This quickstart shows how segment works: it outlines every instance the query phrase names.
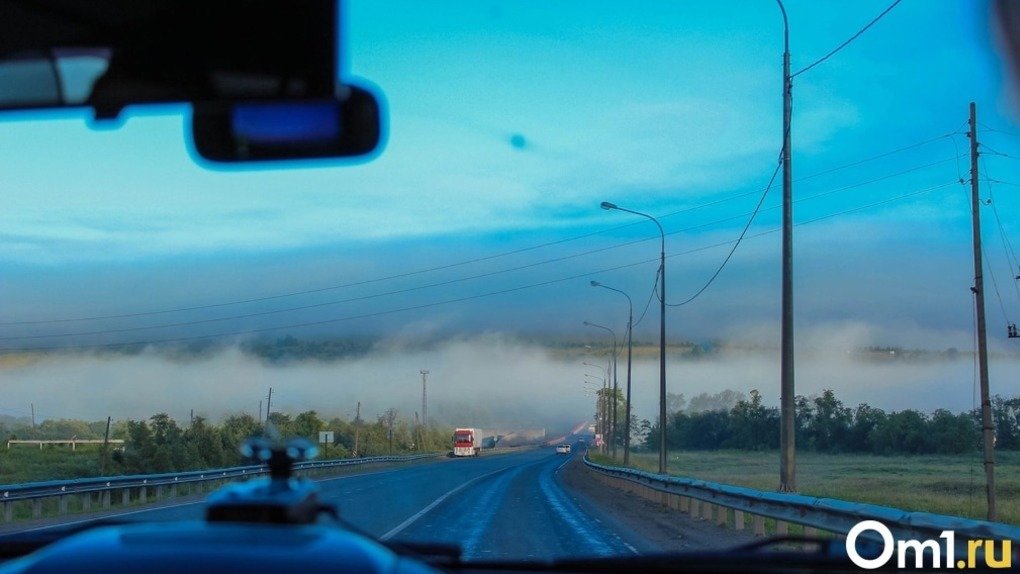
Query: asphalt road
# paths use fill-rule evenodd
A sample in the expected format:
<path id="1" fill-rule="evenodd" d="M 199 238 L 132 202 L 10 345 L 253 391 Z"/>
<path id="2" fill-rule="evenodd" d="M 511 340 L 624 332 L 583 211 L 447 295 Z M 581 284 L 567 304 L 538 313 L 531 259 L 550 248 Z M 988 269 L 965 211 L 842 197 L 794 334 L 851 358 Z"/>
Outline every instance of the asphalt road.
<path id="1" fill-rule="evenodd" d="M 559 476 L 562 466 L 574 456 L 557 455 L 552 449 L 536 449 L 519 453 L 437 461 L 320 480 L 321 500 L 337 505 L 344 520 L 360 529 L 382 539 L 454 543 L 462 547 L 464 559 L 535 558 L 622 555 L 658 550 L 625 527 L 600 514 L 599 510 L 564 488 Z M 197 520 L 203 517 L 203 504 L 198 502 L 148 510 L 137 510 L 113 517 L 132 520 Z"/>

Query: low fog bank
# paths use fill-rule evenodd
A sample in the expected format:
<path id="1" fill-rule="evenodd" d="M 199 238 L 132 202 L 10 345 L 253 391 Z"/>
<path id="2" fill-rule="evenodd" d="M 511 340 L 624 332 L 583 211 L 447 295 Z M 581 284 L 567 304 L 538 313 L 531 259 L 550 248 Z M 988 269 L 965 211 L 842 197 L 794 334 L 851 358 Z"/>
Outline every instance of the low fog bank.
<path id="1" fill-rule="evenodd" d="M 585 392 L 584 373 L 602 374 L 581 362 L 605 364 L 605 356 L 564 353 L 562 349 L 494 333 L 409 346 L 396 339 L 379 342 L 363 353 L 334 360 L 267 361 L 235 347 L 188 356 L 151 350 L 135 355 L 102 354 L 46 355 L 30 361 L 6 360 L 0 367 L 0 384 L 4 390 L 3 409 L 10 414 L 25 414 L 34 403 L 37 421 L 47 418 L 105 419 L 144 419 L 163 411 L 180 421 L 187 421 L 190 411 L 214 419 L 242 411 L 257 414 L 269 388 L 273 388 L 273 410 L 292 413 L 315 409 L 322 417 L 353 418 L 358 400 L 362 405 L 362 418 L 373 419 L 392 406 L 411 419 L 421 408 L 421 369 L 428 369 L 428 406 L 432 420 L 452 425 L 510 428 L 566 429 L 593 416 L 595 399 Z M 963 412 L 977 404 L 973 357 L 966 351 L 909 358 L 881 351 L 869 353 L 847 352 L 860 346 L 852 333 L 828 339 L 833 345 L 816 345 L 797 354 L 797 393 L 810 396 L 831 388 L 848 407 L 864 402 L 888 411 L 911 408 L 929 412 L 941 407 Z M 668 365 L 667 392 L 691 396 L 731 389 L 744 394 L 758 388 L 767 404 L 778 405 L 778 353 L 771 349 L 726 348 L 694 358 L 671 356 Z M 636 416 L 654 420 L 658 409 L 658 357 L 645 355 L 634 361 L 632 391 Z M 1020 360 L 999 357 L 991 362 L 992 394 L 1020 395 L 1020 386 L 1015 377 Z M 619 364 L 621 390 L 626 374 L 624 354 Z"/>

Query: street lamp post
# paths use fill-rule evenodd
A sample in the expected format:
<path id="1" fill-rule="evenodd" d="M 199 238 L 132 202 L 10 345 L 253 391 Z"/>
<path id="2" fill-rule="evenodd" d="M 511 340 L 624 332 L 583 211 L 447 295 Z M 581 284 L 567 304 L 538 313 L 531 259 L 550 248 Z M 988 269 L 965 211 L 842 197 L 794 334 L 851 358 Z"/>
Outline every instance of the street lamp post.
<path id="1" fill-rule="evenodd" d="M 607 409 L 607 401 L 606 394 L 608 382 L 608 378 L 599 377 L 586 373 L 585 376 L 600 381 L 602 386 L 597 392 L 599 399 L 597 403 L 598 433 L 605 437 L 607 433 L 608 422 Z M 588 363 L 583 364 L 600 368 L 605 372 L 605 369 Z M 604 440 L 602 446 L 603 453 L 606 449 Z"/>
<path id="2" fill-rule="evenodd" d="M 612 371 L 612 394 L 610 418 L 610 437 L 612 456 L 615 461 L 616 454 L 617 414 L 617 398 L 618 392 L 617 369 L 617 339 L 614 331 L 607 327 L 585 321 L 585 325 L 602 329 L 608 331 L 613 338 L 613 346 L 611 359 Z"/>
<path id="3" fill-rule="evenodd" d="M 777 0 L 783 19 L 784 29 L 783 80 L 783 150 L 782 154 L 783 174 L 782 229 L 782 284 L 781 307 L 781 421 L 780 444 L 781 455 L 779 491 L 796 491 L 795 468 L 795 387 L 794 364 L 792 267 L 793 263 L 792 227 L 793 223 L 792 208 L 791 130 L 792 110 L 792 79 L 790 70 L 789 31 L 787 15 L 782 0 Z"/>
<path id="4" fill-rule="evenodd" d="M 629 464 L 629 452 L 631 432 L 631 376 L 633 309 L 632 301 L 628 294 L 621 290 L 613 288 L 595 281 L 591 281 L 591 287 L 601 287 L 621 294 L 627 298 L 629 307 L 629 311 L 627 327 L 627 345 L 628 349 L 627 366 L 625 419 L 624 456 L 623 462 L 625 466 Z"/>
<path id="5" fill-rule="evenodd" d="M 609 202 L 601 202 L 601 208 L 608 210 L 618 210 L 644 217 L 656 224 L 661 236 L 661 243 L 659 277 L 661 289 L 660 306 L 660 389 L 659 421 L 660 430 L 659 474 L 667 473 L 666 439 L 666 427 L 667 423 L 666 408 L 666 339 L 665 320 L 666 296 L 665 249 L 665 235 L 662 227 L 657 219 L 647 214 L 623 208 Z"/>

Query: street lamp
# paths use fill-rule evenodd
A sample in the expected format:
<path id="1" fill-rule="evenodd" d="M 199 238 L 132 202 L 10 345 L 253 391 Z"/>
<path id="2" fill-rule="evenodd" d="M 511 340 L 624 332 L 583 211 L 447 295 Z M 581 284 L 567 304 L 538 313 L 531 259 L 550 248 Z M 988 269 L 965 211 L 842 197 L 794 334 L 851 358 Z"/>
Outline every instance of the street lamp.
<path id="1" fill-rule="evenodd" d="M 629 464 L 629 451 L 631 432 L 631 371 L 632 349 L 632 338 L 633 308 L 632 301 L 628 294 L 621 290 L 605 285 L 593 280 L 590 283 L 592 287 L 601 287 L 621 294 L 627 298 L 629 307 L 629 311 L 627 327 L 627 344 L 628 348 L 627 367 L 626 394 L 624 457 L 623 462 L 625 466 Z"/>
<path id="2" fill-rule="evenodd" d="M 795 491 L 795 392 L 793 322 L 792 251 L 792 228 L 793 224 L 792 203 L 791 131 L 792 109 L 792 77 L 790 71 L 789 30 L 786 10 L 781 0 L 776 1 L 782 13 L 784 29 L 783 80 L 783 150 L 782 155 L 783 175 L 782 228 L 782 284 L 781 307 L 781 404 L 780 447 L 781 453 L 779 491 Z"/>
<path id="3" fill-rule="evenodd" d="M 666 343 L 665 318 L 666 296 L 665 249 L 665 235 L 662 227 L 657 219 L 647 214 L 623 208 L 609 202 L 601 202 L 601 208 L 608 210 L 618 210 L 644 217 L 655 223 L 660 233 L 661 241 L 659 276 L 662 296 L 660 298 L 660 406 L 659 411 L 660 433 L 659 473 L 664 475 L 667 471 L 666 442 L 666 426 L 667 422 L 666 413 Z"/>
<path id="4" fill-rule="evenodd" d="M 606 392 L 607 388 L 607 379 L 586 373 L 584 377 L 590 377 L 601 382 L 601 388 L 597 389 L 596 393 L 598 397 L 597 407 L 598 433 L 604 437 L 608 434 L 607 430 L 608 424 Z M 605 373 L 605 369 L 596 365 L 585 363 L 584 364 L 602 369 Z M 585 380 L 585 384 L 595 384 L 594 381 Z M 605 447 L 603 442 L 602 448 L 604 452 Z"/>
<path id="5" fill-rule="evenodd" d="M 618 392 L 617 369 L 617 339 L 614 331 L 607 327 L 585 321 L 585 325 L 605 330 L 609 332 L 613 338 L 613 346 L 611 360 L 613 375 L 612 408 L 610 415 L 610 436 L 612 455 L 615 461 L 616 453 L 617 415 L 617 398 Z"/>

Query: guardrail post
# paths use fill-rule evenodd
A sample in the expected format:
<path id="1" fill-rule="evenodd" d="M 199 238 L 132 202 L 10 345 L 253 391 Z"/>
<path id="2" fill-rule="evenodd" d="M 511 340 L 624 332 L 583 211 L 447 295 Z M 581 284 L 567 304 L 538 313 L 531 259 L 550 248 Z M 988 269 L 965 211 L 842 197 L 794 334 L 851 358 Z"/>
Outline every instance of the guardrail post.
<path id="1" fill-rule="evenodd" d="M 122 494 L 122 504 L 125 506 L 129 505 L 131 500 L 130 492 L 130 488 L 125 488 L 121 490 Z"/>
<path id="2" fill-rule="evenodd" d="M 139 502 L 144 505 L 147 501 L 147 487 L 143 486 L 139 487 Z"/>
<path id="3" fill-rule="evenodd" d="M 744 522 L 744 515 L 743 511 L 738 510 L 734 509 L 734 524 L 735 530 L 741 531 L 744 530 L 745 525 Z"/>
<path id="4" fill-rule="evenodd" d="M 728 522 L 728 507 L 719 505 L 717 507 L 717 524 L 721 526 L 726 527 Z"/>
<path id="5" fill-rule="evenodd" d="M 102 501 L 102 507 L 105 509 L 109 509 L 111 506 L 111 490 L 104 490 L 101 495 Z"/>
<path id="6" fill-rule="evenodd" d="M 169 497 L 170 498 L 176 498 L 178 494 L 178 485 L 175 483 L 170 486 Z"/>
<path id="7" fill-rule="evenodd" d="M 688 514 L 690 513 L 690 507 L 691 499 L 688 497 L 681 496 L 680 501 L 679 508 L 680 512 Z"/>
<path id="8" fill-rule="evenodd" d="M 13 518 L 13 501 L 4 501 L 4 518 L 5 522 L 11 522 Z"/>
<path id="9" fill-rule="evenodd" d="M 59 515 L 63 515 L 67 514 L 68 506 L 68 500 L 69 496 L 65 495 L 61 495 L 63 496 L 59 496 Z"/>
<path id="10" fill-rule="evenodd" d="M 755 515 L 753 519 L 753 527 L 755 536 L 765 536 L 764 517 L 759 515 Z"/>
<path id="11" fill-rule="evenodd" d="M 776 535 L 787 535 L 789 530 L 788 526 L 789 526 L 787 522 L 778 520 L 776 522 Z"/>
<path id="12" fill-rule="evenodd" d="M 155 489 L 155 500 L 160 502 L 163 498 L 164 493 L 164 489 L 163 485 L 158 485 Z"/>
<path id="13" fill-rule="evenodd" d="M 691 498 L 690 501 L 690 516 L 695 519 L 700 517 L 701 501 L 697 499 Z"/>
<path id="14" fill-rule="evenodd" d="M 33 518 L 41 518 L 42 512 L 42 498 L 36 498 L 32 500 L 32 512 Z"/>
<path id="15" fill-rule="evenodd" d="M 91 493 L 83 493 L 81 500 L 81 504 L 82 512 L 87 513 L 91 511 L 91 503 L 92 497 Z"/>

